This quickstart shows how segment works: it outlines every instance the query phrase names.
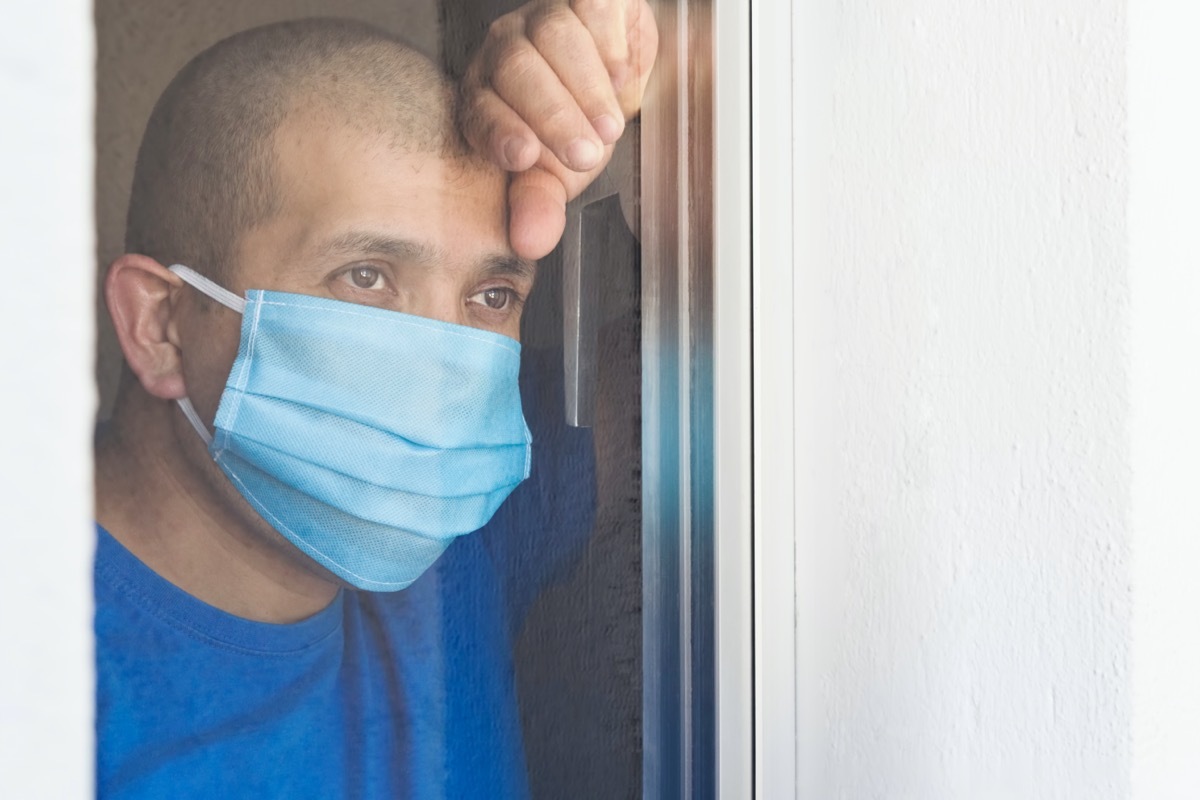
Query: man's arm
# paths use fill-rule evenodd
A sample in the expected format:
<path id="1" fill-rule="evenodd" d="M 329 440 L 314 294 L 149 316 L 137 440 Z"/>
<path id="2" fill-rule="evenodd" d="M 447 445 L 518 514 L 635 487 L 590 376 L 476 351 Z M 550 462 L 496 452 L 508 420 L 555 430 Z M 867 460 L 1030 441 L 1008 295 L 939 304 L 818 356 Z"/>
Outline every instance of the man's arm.
<path id="1" fill-rule="evenodd" d="M 581 193 L 606 167 L 627 122 L 638 115 L 658 46 L 658 31 L 646 0 L 535 0 L 494 22 L 463 80 L 463 131 L 473 147 L 513 174 L 509 189 L 511 245 L 520 256 L 533 259 L 547 255 L 563 235 L 566 203 Z"/>

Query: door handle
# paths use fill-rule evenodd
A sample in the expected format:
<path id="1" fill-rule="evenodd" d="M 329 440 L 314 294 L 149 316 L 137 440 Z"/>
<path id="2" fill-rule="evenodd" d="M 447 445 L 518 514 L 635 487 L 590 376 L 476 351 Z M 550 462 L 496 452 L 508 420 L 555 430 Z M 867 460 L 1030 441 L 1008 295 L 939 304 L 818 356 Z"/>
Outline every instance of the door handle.
<path id="1" fill-rule="evenodd" d="M 599 320 L 602 312 L 600 286 L 603 254 L 584 252 L 585 232 L 602 219 L 597 204 L 619 192 L 606 170 L 578 197 L 567 205 L 563 255 L 563 326 L 565 389 L 565 410 L 568 424 L 574 427 L 590 427 L 594 424 L 597 374 Z"/>

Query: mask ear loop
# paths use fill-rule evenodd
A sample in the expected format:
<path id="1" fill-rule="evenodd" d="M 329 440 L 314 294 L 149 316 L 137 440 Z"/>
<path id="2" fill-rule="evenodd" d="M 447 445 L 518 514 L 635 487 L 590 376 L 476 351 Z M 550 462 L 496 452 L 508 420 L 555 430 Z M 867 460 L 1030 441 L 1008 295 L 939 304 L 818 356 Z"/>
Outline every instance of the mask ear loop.
<path id="1" fill-rule="evenodd" d="M 200 418 L 189 398 L 186 396 L 176 401 L 184 415 L 203 441 L 206 447 L 212 446 L 212 436 Z"/>
<path id="2" fill-rule="evenodd" d="M 219 303 L 235 311 L 240 314 L 244 313 L 246 301 L 213 281 L 182 264 L 174 264 L 167 268 L 197 290 Z M 182 412 L 207 447 L 211 446 L 213 438 L 200 418 L 189 398 L 186 396 L 176 401 Z"/>
<path id="3" fill-rule="evenodd" d="M 188 267 L 181 264 L 175 264 L 168 267 L 170 271 L 199 291 L 217 302 L 239 313 L 244 313 L 246 301 L 242 298 L 211 280 Z"/>

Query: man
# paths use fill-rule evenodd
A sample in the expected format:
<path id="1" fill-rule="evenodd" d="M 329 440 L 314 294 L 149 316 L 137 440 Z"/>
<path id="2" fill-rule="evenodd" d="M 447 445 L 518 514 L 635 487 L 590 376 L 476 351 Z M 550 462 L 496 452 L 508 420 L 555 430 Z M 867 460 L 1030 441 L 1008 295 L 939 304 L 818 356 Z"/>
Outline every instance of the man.
<path id="1" fill-rule="evenodd" d="M 653 21 L 573 14 L 565 5 L 537 4 L 497 23 L 464 87 L 466 135 L 517 178 L 471 153 L 455 128 L 452 94 L 432 64 L 388 36 L 361 24 L 317 19 L 254 29 L 219 43 L 188 64 L 159 100 L 142 142 L 130 205 L 126 250 L 110 267 L 104 291 L 127 365 L 113 418 L 97 445 L 98 780 L 100 795 L 130 797 L 522 797 L 527 791 L 512 677 L 510 638 L 537 589 L 587 532 L 590 512 L 589 441 L 550 423 L 558 416 L 526 391 L 524 413 L 534 431 L 532 452 L 515 383 L 521 306 L 533 283 L 534 263 L 561 233 L 562 203 L 595 176 L 644 86 L 649 63 L 618 79 L 606 29 L 626 32 L 626 57 Z"/>

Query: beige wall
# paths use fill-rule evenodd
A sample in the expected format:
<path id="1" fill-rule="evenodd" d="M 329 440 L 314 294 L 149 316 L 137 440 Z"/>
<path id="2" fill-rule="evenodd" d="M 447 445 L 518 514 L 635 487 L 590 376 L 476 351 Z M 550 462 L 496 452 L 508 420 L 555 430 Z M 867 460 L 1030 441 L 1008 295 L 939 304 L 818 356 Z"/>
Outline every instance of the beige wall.
<path id="1" fill-rule="evenodd" d="M 438 12 L 434 0 L 208 0 L 96 0 L 95 8 L 97 47 L 96 82 L 96 212 L 98 277 L 123 248 L 125 218 L 137 147 L 153 104 L 176 72 L 194 55 L 217 41 L 240 30 L 283 19 L 335 15 L 365 20 L 401 35 L 432 57 L 438 57 Z M 122 360 L 101 295 L 97 294 L 98 342 L 96 372 L 100 398 L 99 416 L 108 416 Z"/>

